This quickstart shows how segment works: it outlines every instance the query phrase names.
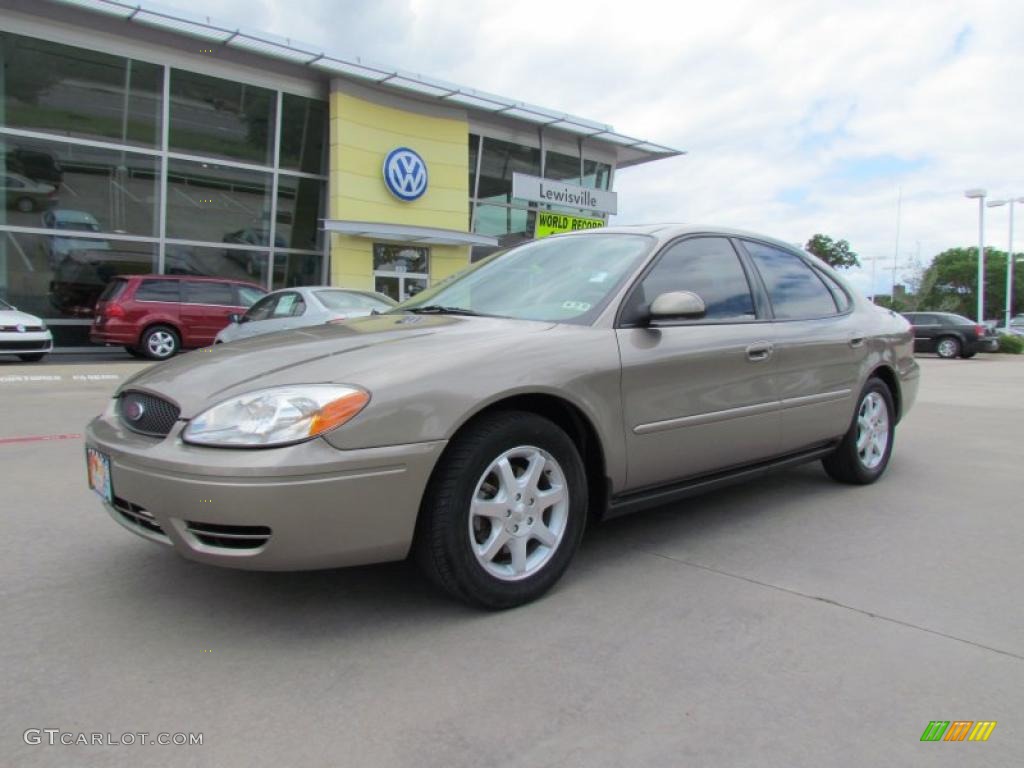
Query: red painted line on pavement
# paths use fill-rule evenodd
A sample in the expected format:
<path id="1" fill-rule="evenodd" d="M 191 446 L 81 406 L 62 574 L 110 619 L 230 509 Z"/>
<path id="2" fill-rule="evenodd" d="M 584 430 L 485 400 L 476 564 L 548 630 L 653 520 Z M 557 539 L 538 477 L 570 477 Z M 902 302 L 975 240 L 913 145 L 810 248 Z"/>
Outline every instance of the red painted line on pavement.
<path id="1" fill-rule="evenodd" d="M 65 434 L 43 435 L 0 438 L 0 444 L 57 440 L 81 439 L 84 435 L 75 433 Z"/>

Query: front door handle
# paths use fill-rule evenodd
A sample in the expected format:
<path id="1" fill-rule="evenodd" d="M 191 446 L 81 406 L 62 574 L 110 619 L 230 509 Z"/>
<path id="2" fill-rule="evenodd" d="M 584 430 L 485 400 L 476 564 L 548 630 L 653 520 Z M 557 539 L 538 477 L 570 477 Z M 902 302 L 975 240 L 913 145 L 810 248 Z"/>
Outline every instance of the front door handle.
<path id="1" fill-rule="evenodd" d="M 772 354 L 774 350 L 774 344 L 767 342 L 759 342 L 749 345 L 746 349 L 746 355 L 748 359 L 753 362 L 757 362 L 767 360 Z"/>
<path id="2" fill-rule="evenodd" d="M 860 336 L 858 337 L 854 337 L 849 340 L 849 345 L 853 348 L 858 348 L 863 346 L 865 342 L 865 337 Z"/>

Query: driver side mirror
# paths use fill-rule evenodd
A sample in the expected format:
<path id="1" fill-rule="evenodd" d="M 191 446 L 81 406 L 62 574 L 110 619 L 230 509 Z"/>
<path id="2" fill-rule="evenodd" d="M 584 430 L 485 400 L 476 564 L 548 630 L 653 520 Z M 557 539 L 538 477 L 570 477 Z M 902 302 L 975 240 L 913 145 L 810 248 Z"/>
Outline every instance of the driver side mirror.
<path id="1" fill-rule="evenodd" d="M 238 324 L 241 322 L 242 316 L 237 313 L 232 313 L 228 315 L 228 319 L 231 324 Z"/>
<path id="2" fill-rule="evenodd" d="M 704 316 L 706 312 L 706 305 L 699 295 L 690 291 L 674 291 L 661 294 L 650 304 L 649 317 L 652 324 L 662 321 L 685 319 L 697 319 Z"/>

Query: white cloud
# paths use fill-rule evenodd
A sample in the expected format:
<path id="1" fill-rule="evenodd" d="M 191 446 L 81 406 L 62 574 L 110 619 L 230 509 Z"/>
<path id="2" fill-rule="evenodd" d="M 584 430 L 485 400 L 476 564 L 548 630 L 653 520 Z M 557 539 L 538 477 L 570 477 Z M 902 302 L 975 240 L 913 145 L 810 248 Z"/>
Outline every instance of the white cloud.
<path id="1" fill-rule="evenodd" d="M 895 244 L 897 186 L 903 190 L 901 261 L 919 250 L 925 260 L 946 247 L 976 242 L 976 206 L 962 197 L 964 188 L 983 185 L 994 194 L 1024 193 L 1024 144 L 1019 136 L 1024 110 L 1017 83 L 1024 82 L 1024 6 L 1007 0 L 914 2 L 696 2 L 525 0 L 385 0 L 374 2 L 207 0 L 204 12 L 258 28 L 612 124 L 620 131 L 689 150 L 688 156 L 621 171 L 616 178 L 622 221 L 680 220 L 735 225 L 800 243 L 817 231 L 849 240 L 861 256 L 892 260 Z M 989 213 L 990 243 L 1005 249 L 1006 208 Z"/>

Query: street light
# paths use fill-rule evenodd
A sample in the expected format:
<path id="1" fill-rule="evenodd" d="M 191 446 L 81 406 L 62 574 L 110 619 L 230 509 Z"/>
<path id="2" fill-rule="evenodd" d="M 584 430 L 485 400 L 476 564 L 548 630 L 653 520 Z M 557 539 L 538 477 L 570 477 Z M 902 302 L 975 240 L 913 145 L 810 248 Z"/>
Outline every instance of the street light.
<path id="1" fill-rule="evenodd" d="M 986 207 L 999 207 L 1005 205 L 1009 205 L 1009 224 L 1006 299 L 1004 327 L 1008 328 L 1012 317 L 1013 272 L 1015 259 L 1013 250 L 1014 228 L 1014 203 L 1024 203 L 1024 197 L 1010 197 L 1006 199 L 996 200 L 991 200 L 986 203 Z"/>
<path id="2" fill-rule="evenodd" d="M 984 323 L 984 202 L 988 191 L 980 188 L 975 188 L 964 191 L 965 197 L 979 200 L 979 243 L 978 266 L 977 315 L 978 323 Z"/>

